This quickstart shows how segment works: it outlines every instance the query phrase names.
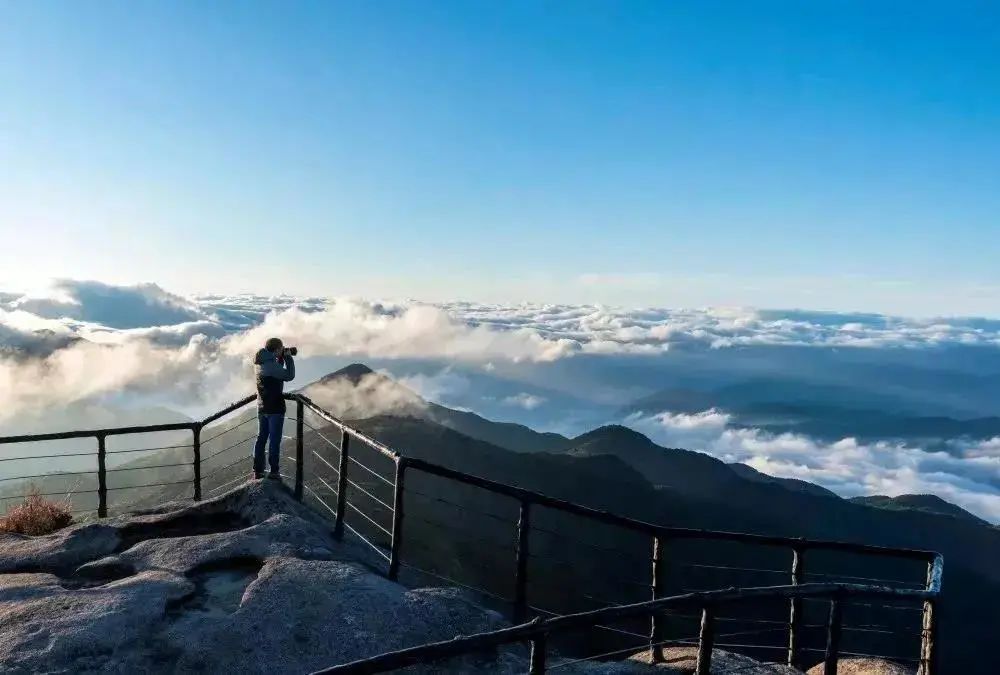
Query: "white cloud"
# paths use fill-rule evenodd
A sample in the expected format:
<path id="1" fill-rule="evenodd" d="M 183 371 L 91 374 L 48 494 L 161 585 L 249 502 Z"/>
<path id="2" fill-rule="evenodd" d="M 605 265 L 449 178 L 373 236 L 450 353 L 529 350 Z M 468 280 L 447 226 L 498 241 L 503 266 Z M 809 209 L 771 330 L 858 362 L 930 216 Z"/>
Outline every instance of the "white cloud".
<path id="1" fill-rule="evenodd" d="M 450 368 L 445 368 L 433 374 L 418 373 L 410 375 L 399 376 L 395 378 L 400 384 L 414 391 L 424 399 L 435 402 L 441 402 L 447 398 L 461 395 L 468 391 L 471 385 L 469 378 L 456 372 Z"/>
<path id="2" fill-rule="evenodd" d="M 306 392 L 316 403 L 336 416 L 346 419 L 359 419 L 381 414 L 389 414 L 407 416 L 420 416 L 426 408 L 426 402 L 411 390 L 378 373 L 371 373 L 363 376 L 355 383 L 345 378 L 314 384 L 307 388 Z"/>
<path id="3" fill-rule="evenodd" d="M 224 348 L 231 353 L 246 353 L 262 344 L 271 335 L 286 336 L 305 351 L 315 354 L 393 358 L 433 358 L 477 362 L 496 360 L 539 362 L 556 360 L 579 352 L 579 344 L 573 339 L 544 336 L 531 329 L 500 330 L 486 325 L 474 325 L 460 320 L 438 307 L 421 304 L 391 305 L 351 300 L 334 300 L 318 311 L 305 311 L 297 307 L 267 315 L 261 324 L 228 339 Z"/>
<path id="4" fill-rule="evenodd" d="M 913 319 L 880 315 L 727 308 L 678 309 L 656 308 L 628 309 L 598 306 L 558 305 L 488 305 L 472 303 L 446 303 L 441 306 L 456 317 L 474 324 L 509 329 L 531 329 L 546 337 L 571 339 L 580 343 L 583 352 L 604 353 L 658 353 L 681 347 L 719 348 L 749 346 L 898 347 L 918 348 L 955 344 L 1000 347 L 1000 321 L 972 318 Z"/>
<path id="5" fill-rule="evenodd" d="M 544 397 L 524 392 L 518 394 L 506 397 L 502 399 L 501 403 L 505 405 L 522 408 L 526 410 L 533 410 L 544 404 L 548 400 Z"/>
<path id="6" fill-rule="evenodd" d="M 936 350 L 934 363 L 941 368 L 941 348 L 975 346 L 988 349 L 1000 348 L 1000 321 L 974 318 L 910 319 L 871 314 L 838 314 L 796 310 L 620 308 L 568 305 L 387 302 L 281 296 L 206 296 L 186 300 L 152 285 L 118 287 L 92 282 L 60 281 L 46 292 L 28 296 L 0 292 L 0 426 L 58 407 L 96 404 L 124 393 L 193 410 L 200 403 L 209 407 L 245 394 L 250 388 L 249 356 L 274 334 L 301 348 L 303 356 L 430 360 L 470 364 L 497 378 L 515 363 L 533 367 L 583 355 L 615 368 L 613 357 L 649 358 L 703 352 L 709 360 L 720 350 L 762 347 L 856 348 L 879 359 L 880 349 L 902 354 Z M 630 420 L 633 425 L 667 445 L 700 449 L 728 461 L 742 461 L 771 474 L 812 480 L 843 494 L 932 492 L 993 520 L 1000 520 L 1000 439 L 976 444 L 956 442 L 947 454 L 894 443 L 860 444 L 850 439 L 825 444 L 800 435 L 770 435 L 754 429 L 731 429 L 725 412 L 708 410 L 695 414 L 664 414 Z M 470 383 L 447 368 L 432 376 L 413 376 L 404 383 L 431 399 L 461 394 Z M 396 411 L 416 405 L 411 396 L 375 389 L 362 400 L 348 400 L 349 407 Z M 523 392 L 499 401 L 514 408 L 533 411 L 546 403 L 543 397 Z M 600 387 L 605 380 L 592 377 L 593 386 Z"/>
<path id="7" fill-rule="evenodd" d="M 63 320 L 69 319 L 123 329 L 168 325 L 199 320 L 206 318 L 201 309 L 193 302 L 167 292 L 154 284 L 144 284 L 133 286 L 116 286 L 94 281 L 57 280 L 42 294 L 22 296 L 10 304 L 12 309 L 25 311 L 43 318 Z"/>
<path id="8" fill-rule="evenodd" d="M 662 445 L 704 452 L 727 462 L 742 462 L 768 475 L 806 480 L 824 486 L 845 497 L 878 494 L 893 496 L 926 493 L 935 494 L 993 522 L 1000 522 L 1000 438 L 981 442 L 953 441 L 951 452 L 927 450 L 900 443 L 887 442 L 861 443 L 850 437 L 828 444 L 797 434 L 769 434 L 757 429 L 729 428 L 726 415 L 711 410 L 693 415 L 662 413 L 651 416 L 631 416 L 626 423 Z"/>

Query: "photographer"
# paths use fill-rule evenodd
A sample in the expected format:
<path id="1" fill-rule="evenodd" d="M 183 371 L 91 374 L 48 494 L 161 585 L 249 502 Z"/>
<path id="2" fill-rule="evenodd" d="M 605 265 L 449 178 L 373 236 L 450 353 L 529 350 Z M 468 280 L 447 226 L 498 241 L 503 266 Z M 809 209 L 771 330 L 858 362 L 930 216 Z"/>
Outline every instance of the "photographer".
<path id="1" fill-rule="evenodd" d="M 295 369 L 293 357 L 297 352 L 296 348 L 285 348 L 279 338 L 270 338 L 254 358 L 258 404 L 259 431 L 254 451 L 254 478 L 259 479 L 264 476 L 265 454 L 265 444 L 270 440 L 268 459 L 270 471 L 267 477 L 280 480 L 279 465 L 279 455 L 286 404 L 283 395 L 283 383 L 294 379 Z"/>

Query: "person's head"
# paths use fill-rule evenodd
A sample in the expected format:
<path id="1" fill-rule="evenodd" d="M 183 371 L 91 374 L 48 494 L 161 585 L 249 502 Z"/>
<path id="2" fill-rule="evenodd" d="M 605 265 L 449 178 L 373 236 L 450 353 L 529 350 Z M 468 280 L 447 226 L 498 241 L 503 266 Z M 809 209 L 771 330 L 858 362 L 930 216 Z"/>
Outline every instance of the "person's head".
<path id="1" fill-rule="evenodd" d="M 280 338 L 272 337 L 267 340 L 265 344 L 265 349 L 271 352 L 276 353 L 281 353 L 283 349 L 283 344 Z"/>

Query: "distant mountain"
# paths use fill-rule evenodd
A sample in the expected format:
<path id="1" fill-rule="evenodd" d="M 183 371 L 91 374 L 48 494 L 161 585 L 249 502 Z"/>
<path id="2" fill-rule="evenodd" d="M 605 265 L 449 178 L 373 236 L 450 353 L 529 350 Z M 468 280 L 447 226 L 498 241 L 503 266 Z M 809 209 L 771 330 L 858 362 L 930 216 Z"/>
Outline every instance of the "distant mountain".
<path id="1" fill-rule="evenodd" d="M 519 452 L 555 451 L 566 447 L 569 439 L 556 433 L 539 433 L 521 424 L 492 421 L 472 412 L 455 410 L 426 400 L 408 388 L 360 363 L 355 363 L 329 374 L 305 388 L 304 392 L 332 411 L 337 412 L 345 419 L 357 419 L 385 413 L 424 418 L 473 438 L 485 441 L 501 447 Z M 350 394 L 345 396 L 342 386 L 346 383 L 351 385 Z M 351 405 L 344 406 L 345 399 Z"/>
<path id="2" fill-rule="evenodd" d="M 1000 618 L 993 609 L 1000 604 L 1000 575 L 992 561 L 1000 557 L 1000 530 L 937 498 L 898 498 L 892 508 L 876 507 L 861 500 L 844 500 L 824 488 L 802 481 L 773 478 L 744 465 L 728 465 L 705 454 L 658 446 L 645 436 L 621 425 L 604 426 L 571 439 L 539 434 L 524 426 L 499 424 L 478 416 L 426 403 L 423 414 L 403 417 L 384 415 L 356 421 L 359 426 L 400 450 L 461 470 L 588 505 L 670 525 L 864 542 L 881 545 L 932 549 L 944 553 L 946 564 L 942 634 L 961 634 L 970 645 L 1000 630 Z M 635 574 L 632 554 L 642 558 L 649 544 L 608 536 L 601 543 L 623 551 L 620 563 L 607 558 L 592 568 L 578 561 L 547 582 L 552 586 L 578 587 L 603 578 L 626 578 Z M 422 489 L 450 502 L 494 510 L 500 507 L 497 499 L 436 480 Z M 852 575 L 920 579 L 922 572 L 904 564 L 855 559 L 844 563 Z M 963 656 L 961 643 L 941 642 L 945 673 L 987 673 L 976 658 Z M 774 551 L 775 559 L 757 552 L 725 549 L 723 565 L 785 568 L 784 551 Z M 774 583 L 774 579 L 682 577 L 683 588 L 740 583 Z M 461 569 L 485 585 L 507 576 L 506 557 L 481 570 Z M 552 530 L 580 540 L 604 535 L 579 522 L 560 523 Z M 457 559 L 453 545 L 442 540 L 439 532 L 428 531 L 421 544 L 440 548 L 439 555 Z M 720 552 L 710 546 L 697 553 L 677 545 L 673 555 L 705 559 Z M 484 523 L 465 513 L 458 522 L 483 532 Z M 831 569 L 831 561 L 814 557 L 813 573 Z M 557 547 L 543 552 L 565 559 L 570 553 Z M 496 530 L 498 540 L 510 540 L 509 528 Z M 480 546 L 461 549 L 465 555 L 482 554 Z M 866 649 L 861 636 L 854 637 L 857 652 Z M 441 513 L 441 518 L 458 518 L 453 512 Z M 515 517 L 508 502 L 507 518 Z"/>
<path id="3" fill-rule="evenodd" d="M 840 499 L 837 494 L 821 486 L 799 479 L 774 477 L 760 472 L 749 466 L 738 462 L 726 465 L 744 479 L 764 483 L 776 484 L 790 490 L 803 492 L 809 494 Z"/>
<path id="4" fill-rule="evenodd" d="M 987 640 L 999 630 L 1000 576 L 993 561 L 1000 556 L 1000 530 L 974 519 L 924 510 L 879 508 L 842 499 L 808 483 L 773 480 L 748 468 L 735 468 L 698 453 L 661 448 L 642 435 L 621 426 L 603 427 L 573 439 L 563 452 L 518 453 L 470 437 L 422 418 L 382 416 L 356 421 L 356 426 L 403 452 L 459 470 L 531 489 L 559 498 L 665 525 L 860 542 L 889 546 L 932 549 L 944 553 L 946 565 L 941 634 L 962 638 L 941 640 L 943 673 L 987 675 L 991 670 L 961 646 Z M 418 473 L 408 479 L 408 486 L 418 492 L 407 512 L 413 524 L 414 565 L 451 560 L 445 574 L 508 596 L 516 502 Z M 634 579 L 640 586 L 648 565 L 648 542 L 578 519 L 559 518 L 543 509 L 536 524 L 554 535 L 533 536 L 534 603 L 567 611 L 593 608 L 586 598 L 614 598 L 619 601 L 642 600 L 615 580 Z M 684 589 L 775 583 L 779 577 L 733 571 L 744 567 L 779 570 L 788 566 L 787 550 L 673 543 L 670 593 Z M 813 554 L 810 572 L 822 580 L 836 569 L 838 574 L 920 581 L 924 570 L 909 563 L 844 556 Z M 877 643 L 874 636 L 852 635 L 852 650 L 909 650 L 911 642 Z M 891 611 L 867 618 L 910 636 L 910 615 Z M 549 558 L 565 562 L 556 568 L 542 565 Z M 380 459 L 373 455 L 359 459 L 374 466 Z M 504 549 L 496 551 L 483 543 L 485 537 Z M 724 565 L 716 570 L 697 569 L 706 565 Z M 376 490 L 377 479 L 364 486 Z M 581 548 L 572 541 L 589 542 Z"/>
<path id="5" fill-rule="evenodd" d="M 669 388 L 641 398 L 625 407 L 622 414 L 695 413 L 713 409 L 729 414 L 732 427 L 756 428 L 772 433 L 797 433 L 828 441 L 851 437 L 864 441 L 894 439 L 917 442 L 934 447 L 943 440 L 959 438 L 982 440 L 1000 436 L 1000 416 L 961 418 L 944 415 L 920 415 L 900 409 L 897 402 L 888 397 L 845 386 L 821 386 L 803 383 L 768 380 L 751 380 L 707 391 Z"/>
<path id="6" fill-rule="evenodd" d="M 746 482 L 722 462 L 706 454 L 658 446 L 645 436 L 627 427 L 616 425 L 607 425 L 586 433 L 571 440 L 569 446 L 564 452 L 574 457 L 587 457 L 605 455 L 617 457 L 642 474 L 654 485 L 668 487 L 679 492 L 703 496 L 725 493 Z"/>
<path id="7" fill-rule="evenodd" d="M 894 497 L 880 495 L 855 497 L 850 499 L 851 502 L 888 510 L 910 510 L 948 516 L 977 523 L 982 525 L 991 526 L 988 522 L 957 506 L 946 501 L 935 495 L 923 494 L 908 494 Z"/>

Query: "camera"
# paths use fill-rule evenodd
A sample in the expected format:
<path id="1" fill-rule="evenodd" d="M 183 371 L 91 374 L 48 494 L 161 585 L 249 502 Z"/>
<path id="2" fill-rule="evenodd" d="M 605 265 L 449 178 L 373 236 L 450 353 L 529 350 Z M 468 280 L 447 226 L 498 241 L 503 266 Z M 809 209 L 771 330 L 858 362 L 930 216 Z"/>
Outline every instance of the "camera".
<path id="1" fill-rule="evenodd" d="M 297 347 L 286 347 L 284 348 L 283 349 L 283 355 L 297 356 Z"/>

